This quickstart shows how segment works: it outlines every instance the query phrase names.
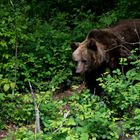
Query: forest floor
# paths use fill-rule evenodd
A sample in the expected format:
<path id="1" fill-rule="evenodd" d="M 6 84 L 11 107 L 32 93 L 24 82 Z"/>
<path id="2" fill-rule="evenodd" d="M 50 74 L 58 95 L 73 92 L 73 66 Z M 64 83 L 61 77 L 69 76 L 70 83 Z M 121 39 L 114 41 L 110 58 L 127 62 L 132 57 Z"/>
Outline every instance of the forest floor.
<path id="1" fill-rule="evenodd" d="M 6 127 L 6 129 L 0 131 L 0 140 L 1 140 L 6 137 L 9 133 L 10 131 L 14 131 L 18 128 L 13 124 L 7 124 Z M 15 140 L 13 137 L 12 140 Z"/>

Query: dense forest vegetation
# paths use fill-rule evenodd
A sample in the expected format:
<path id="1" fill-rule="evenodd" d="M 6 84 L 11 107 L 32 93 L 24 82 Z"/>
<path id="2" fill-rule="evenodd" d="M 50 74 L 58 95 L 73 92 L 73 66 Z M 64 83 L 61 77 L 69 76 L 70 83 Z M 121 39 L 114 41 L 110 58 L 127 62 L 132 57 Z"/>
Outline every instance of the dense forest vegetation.
<path id="1" fill-rule="evenodd" d="M 89 90 L 82 86 L 83 79 L 75 74 L 75 65 L 72 59 L 72 51 L 69 44 L 73 41 L 82 41 L 90 30 L 96 28 L 103 28 L 115 23 L 122 19 L 127 19 L 140 18 L 140 1 L 138 0 L 79 0 L 71 1 L 73 0 L 30 0 L 0 0 L 0 16 L 1 20 L 0 25 L 0 139 L 9 140 L 95 140 L 119 140 L 132 139 L 136 140 L 140 139 L 140 57 L 135 54 L 135 49 L 131 57 L 134 67 L 124 74 L 118 69 L 114 70 L 112 76 L 108 72 L 98 79 L 100 85 L 104 90 L 106 94 L 105 96 L 92 95 Z M 120 63 L 127 66 L 127 61 L 123 59 Z"/>

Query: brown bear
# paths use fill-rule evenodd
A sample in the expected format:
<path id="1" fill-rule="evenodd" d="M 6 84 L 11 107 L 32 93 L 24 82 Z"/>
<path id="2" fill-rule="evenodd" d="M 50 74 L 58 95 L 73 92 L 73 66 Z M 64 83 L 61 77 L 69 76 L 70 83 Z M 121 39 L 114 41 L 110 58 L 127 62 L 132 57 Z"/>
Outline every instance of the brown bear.
<path id="1" fill-rule="evenodd" d="M 122 57 L 126 57 L 126 58 L 131 54 L 131 50 L 138 46 L 140 46 L 140 19 L 132 19 L 130 20 L 125 20 L 118 23 L 114 25 L 104 29 L 94 29 L 89 32 L 86 38 L 83 42 L 79 43 L 79 42 L 74 43 L 73 42 L 71 46 L 74 51 L 72 55 L 73 58 L 77 63 L 76 73 L 80 73 L 80 74 L 84 75 L 88 88 L 95 92 L 95 88 L 96 90 L 98 86 L 98 84 L 95 80 L 103 73 L 104 73 L 106 68 L 108 68 L 111 70 L 116 68 L 119 67 L 119 58 Z"/>

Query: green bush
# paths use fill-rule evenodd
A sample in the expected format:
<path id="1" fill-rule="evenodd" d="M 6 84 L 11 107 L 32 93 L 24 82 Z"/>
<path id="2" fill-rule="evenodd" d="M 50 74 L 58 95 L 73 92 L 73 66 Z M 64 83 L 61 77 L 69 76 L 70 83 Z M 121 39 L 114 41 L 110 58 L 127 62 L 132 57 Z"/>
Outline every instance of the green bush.
<path id="1" fill-rule="evenodd" d="M 119 131 L 115 122 L 115 119 L 111 117 L 112 113 L 112 111 L 108 109 L 105 103 L 97 96 L 91 96 L 91 95 L 88 90 L 84 91 L 79 96 L 77 93 L 72 96 L 68 99 L 64 100 L 56 101 L 52 98 L 50 93 L 42 93 L 36 97 L 36 101 L 39 106 L 40 113 L 41 117 L 42 131 L 41 133 L 35 134 L 31 131 L 34 127 L 34 125 L 31 129 L 28 121 L 28 128 L 22 127 L 18 129 L 15 133 L 10 133 L 10 136 L 7 136 L 7 138 L 13 135 L 15 138 L 20 139 L 24 138 L 25 139 L 32 139 L 36 134 L 36 137 L 40 138 L 44 137 L 44 139 L 48 139 L 52 140 L 57 139 L 66 139 L 73 140 L 77 139 L 81 140 L 96 139 L 118 139 L 119 135 Z M 24 114 L 24 118 L 25 120 L 27 116 L 28 117 L 27 121 L 28 120 L 34 116 L 31 113 L 32 117 L 27 115 L 28 114 Z M 16 113 L 17 109 L 15 109 L 15 111 L 11 117 L 13 118 L 13 117 Z M 23 116 L 19 115 L 18 118 L 22 117 Z M 68 109 L 65 109 L 66 105 Z"/>
<path id="2" fill-rule="evenodd" d="M 103 88 L 106 95 L 104 98 L 109 109 L 110 108 L 112 111 L 112 115 L 118 119 L 118 121 L 121 121 L 122 132 L 128 136 L 139 136 L 140 130 L 140 128 L 138 124 L 139 118 L 139 108 L 138 110 L 140 103 L 139 105 L 140 95 L 140 62 L 138 58 L 138 56 L 132 55 L 131 58 L 132 59 L 133 57 L 134 61 L 130 63 L 133 65 L 133 68 L 127 71 L 126 74 L 124 74 L 118 69 L 113 71 L 113 75 L 107 74 L 106 74 L 101 78 L 97 79 L 101 82 L 100 85 Z"/>
<path id="3" fill-rule="evenodd" d="M 1 99 L 0 106 L 1 111 L 0 114 L 0 121 L 2 124 L 4 129 L 5 127 L 6 129 L 6 125 L 12 124 L 11 123 L 16 125 L 19 126 L 23 125 L 24 124 L 29 124 L 34 121 L 33 113 L 34 115 L 34 110 L 31 97 L 27 95 L 22 96 L 18 94 L 14 94 L 16 95 L 14 96 L 10 94 L 5 95 L 4 93 L 0 93 L 0 101 Z"/>
<path id="4" fill-rule="evenodd" d="M 72 68 L 73 66 L 71 56 L 70 48 L 68 47 L 70 43 L 70 38 L 69 29 L 62 30 L 55 28 L 55 25 L 51 26 L 49 22 L 43 22 L 38 18 L 29 19 L 25 15 L 28 11 L 28 10 L 23 13 L 22 9 L 15 9 L 14 14 L 10 10 L 4 9 L 5 10 L 0 12 L 4 15 L 2 15 L 2 20 L 0 32 L 2 33 L 0 35 L 2 39 L 0 46 L 2 55 L 0 56 L 2 60 L 0 64 L 1 65 L 0 70 L 2 80 L 0 81 L 1 91 L 5 91 L 12 90 L 16 89 L 16 91 L 28 92 L 28 81 L 32 82 L 34 89 L 42 90 L 43 91 L 53 88 L 57 89 L 60 84 L 69 79 L 72 74 Z M 64 17 L 62 15 L 62 22 L 61 23 L 65 25 Z M 57 19 L 57 23 L 59 24 L 59 19 Z M 56 26 L 59 27 L 58 24 Z"/>
<path id="5" fill-rule="evenodd" d="M 101 101 L 99 97 L 95 96 L 91 96 L 89 92 L 85 91 L 79 95 L 76 94 L 70 98 L 66 104 L 68 107 L 69 105 L 69 110 L 64 110 L 61 114 L 61 118 L 56 119 L 52 121 L 51 122 L 50 126 L 52 127 L 52 133 L 51 133 L 52 139 L 66 139 L 73 140 L 77 139 L 81 140 L 96 139 L 117 139 L 118 137 L 116 124 L 114 122 L 111 118 L 111 112 L 106 106 L 103 101 Z M 49 131 L 47 128 L 45 130 Z"/>

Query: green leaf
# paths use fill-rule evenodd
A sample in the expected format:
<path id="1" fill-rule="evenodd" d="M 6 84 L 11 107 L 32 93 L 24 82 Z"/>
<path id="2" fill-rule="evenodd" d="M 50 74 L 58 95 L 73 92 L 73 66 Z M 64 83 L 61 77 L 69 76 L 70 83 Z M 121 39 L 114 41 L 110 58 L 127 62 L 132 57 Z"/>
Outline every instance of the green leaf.
<path id="1" fill-rule="evenodd" d="M 10 86 L 9 84 L 5 84 L 4 86 L 4 90 L 5 92 L 9 90 Z"/>
<path id="2" fill-rule="evenodd" d="M 67 138 L 66 136 L 66 140 L 71 140 L 71 137 L 69 135 Z"/>
<path id="3" fill-rule="evenodd" d="M 70 125 L 74 126 L 75 124 L 76 126 L 75 120 L 72 118 L 69 119 L 67 124 Z"/>
<path id="4" fill-rule="evenodd" d="M 11 90 L 12 89 L 16 88 L 15 87 L 15 83 L 11 82 L 13 83 L 10 83 Z"/>
<path id="5" fill-rule="evenodd" d="M 80 139 L 81 140 L 88 140 L 89 135 L 87 134 L 89 133 L 82 133 Z"/>

